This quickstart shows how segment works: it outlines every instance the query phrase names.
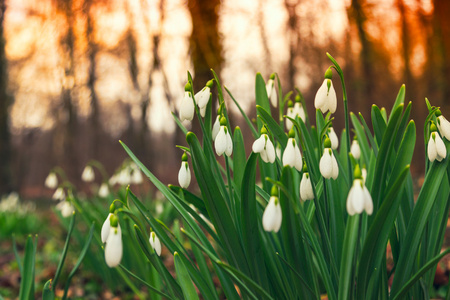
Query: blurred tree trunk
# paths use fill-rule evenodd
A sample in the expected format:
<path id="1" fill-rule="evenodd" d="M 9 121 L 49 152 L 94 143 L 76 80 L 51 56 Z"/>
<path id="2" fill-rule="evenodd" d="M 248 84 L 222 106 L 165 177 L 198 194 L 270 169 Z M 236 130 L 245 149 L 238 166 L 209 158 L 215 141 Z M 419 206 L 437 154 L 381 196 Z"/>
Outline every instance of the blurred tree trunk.
<path id="1" fill-rule="evenodd" d="M 7 84 L 8 80 L 7 69 L 7 63 L 5 51 L 4 28 L 4 19 L 6 8 L 5 0 L 0 0 L 0 7 L 1 11 L 0 20 L 0 195 L 12 191 L 11 166 L 11 138 L 9 128 L 9 116 L 8 111 L 13 99 L 7 94 Z"/>
<path id="2" fill-rule="evenodd" d="M 411 43 L 409 35 L 409 31 L 407 19 L 406 14 L 406 8 L 403 0 L 397 0 L 397 8 L 400 14 L 400 26 L 401 30 L 402 50 L 404 64 L 403 75 L 403 79 L 406 86 L 408 90 L 411 95 L 417 94 L 414 92 L 415 87 L 413 83 L 413 78 L 411 73 L 410 64 L 410 59 Z"/>
<path id="3" fill-rule="evenodd" d="M 66 19 L 67 30 L 61 41 L 63 57 L 63 81 L 61 97 L 62 103 L 62 110 L 60 113 L 54 141 L 58 145 L 62 145 L 57 147 L 59 162 L 63 162 L 63 166 L 70 178 L 74 178 L 79 172 L 78 160 L 76 148 L 77 118 L 77 112 L 72 100 L 72 92 L 75 80 L 74 73 L 74 22 L 74 13 L 72 0 L 62 0 L 57 2 L 59 7 Z"/>
<path id="4" fill-rule="evenodd" d="M 289 83 L 287 90 L 294 90 L 295 86 L 295 80 L 297 71 L 296 64 L 297 53 L 299 53 L 299 46 L 301 42 L 299 26 L 299 19 L 296 11 L 297 7 L 300 3 L 300 0 L 297 0 L 296 2 L 285 0 L 285 6 L 288 13 L 288 25 L 289 47 L 288 77 Z"/>
<path id="5" fill-rule="evenodd" d="M 365 28 L 365 23 L 367 19 L 363 8 L 365 4 L 365 0 L 352 0 L 351 5 L 347 11 L 349 19 L 349 23 L 355 25 L 360 42 L 361 48 L 359 59 L 361 66 L 361 74 L 359 83 L 360 85 L 359 89 L 364 97 L 366 103 L 375 103 L 372 86 L 369 82 L 374 79 L 372 69 L 373 55 L 373 51 L 371 43 L 368 38 Z M 357 107 L 356 111 L 361 111 L 365 115 L 371 111 L 366 109 L 366 106 L 360 101 L 353 101 Z"/>
<path id="6" fill-rule="evenodd" d="M 221 42 L 218 31 L 218 13 L 220 6 L 220 0 L 200 1 L 202 0 L 188 0 L 188 6 L 191 16 L 193 27 L 192 33 L 190 39 L 190 48 L 191 56 L 194 68 L 194 80 L 193 84 L 194 92 L 201 90 L 205 85 L 207 81 L 214 77 L 209 69 L 213 69 L 220 78 L 222 58 L 222 49 Z M 194 119 L 192 130 L 199 133 L 199 125 L 198 121 Z M 213 107 L 213 118 L 214 118 L 216 107 L 216 101 L 212 101 Z M 217 97 L 213 93 L 213 100 Z"/>
<path id="7" fill-rule="evenodd" d="M 434 7 L 433 16 L 433 32 L 435 40 L 434 47 L 435 45 L 435 50 L 434 55 L 436 55 L 435 59 L 437 59 L 434 72 L 438 72 L 437 76 L 435 79 L 437 84 L 436 88 L 440 91 L 441 97 L 440 101 L 435 105 L 443 105 L 450 97 L 450 21 L 449 17 L 450 9 L 450 1 L 446 0 L 434 0 L 433 3 Z"/>
<path id="8" fill-rule="evenodd" d="M 94 30 L 93 26 L 93 22 L 91 14 L 91 8 L 92 0 L 85 0 L 84 8 L 85 6 L 87 24 L 86 27 L 86 33 L 88 44 L 89 67 L 88 80 L 87 84 L 90 91 L 90 107 L 91 109 L 88 126 L 90 126 L 89 130 L 91 135 L 90 137 L 91 149 L 91 158 L 95 159 L 99 159 L 99 150 L 100 134 L 99 109 L 98 98 L 95 90 L 96 74 L 96 58 L 98 50 L 98 47 L 94 40 L 93 32 Z"/>

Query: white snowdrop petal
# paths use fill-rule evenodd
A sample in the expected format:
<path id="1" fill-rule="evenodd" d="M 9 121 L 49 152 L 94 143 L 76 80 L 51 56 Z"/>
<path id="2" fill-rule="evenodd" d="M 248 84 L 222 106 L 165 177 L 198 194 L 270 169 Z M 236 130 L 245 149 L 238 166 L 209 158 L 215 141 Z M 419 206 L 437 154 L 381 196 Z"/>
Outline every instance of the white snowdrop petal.
<path id="1" fill-rule="evenodd" d="M 222 156 L 225 151 L 227 147 L 227 137 L 225 131 L 225 126 L 221 126 L 219 132 L 216 137 L 215 144 L 215 149 L 218 156 Z"/>
<path id="2" fill-rule="evenodd" d="M 349 200 L 353 198 L 354 191 L 353 187 L 352 187 L 349 192 L 347 199 L 346 204 L 347 211 L 350 216 L 353 216 L 356 212 L 353 206 L 353 204 L 351 200 Z"/>
<path id="3" fill-rule="evenodd" d="M 180 168 L 178 175 L 178 179 L 180 187 L 184 188 L 188 188 L 189 185 L 191 180 L 191 175 L 188 163 L 184 161 L 183 161 Z"/>
<path id="4" fill-rule="evenodd" d="M 273 231 L 278 232 L 281 226 L 282 218 L 282 213 L 281 208 L 279 202 L 275 205 L 275 201 L 278 201 L 276 197 L 272 196 L 270 199 L 268 204 L 263 214 L 263 227 L 265 231 Z"/>
<path id="5" fill-rule="evenodd" d="M 315 96 L 314 104 L 316 109 L 320 109 L 323 113 L 327 112 L 323 110 L 324 105 L 326 105 L 327 97 L 327 83 L 326 79 L 325 79 L 320 87 L 317 92 Z"/>
<path id="6" fill-rule="evenodd" d="M 233 142 L 231 136 L 229 132 L 227 132 L 226 135 L 226 148 L 225 153 L 229 158 L 232 154 L 233 148 Z"/>
<path id="7" fill-rule="evenodd" d="M 336 180 L 339 174 L 339 169 L 336 158 L 335 157 L 333 153 L 331 155 L 332 169 L 332 173 L 331 177 L 335 180 Z"/>
<path id="8" fill-rule="evenodd" d="M 58 185 L 58 181 L 57 177 L 55 173 L 51 172 L 52 173 L 49 173 L 45 180 L 45 186 L 48 188 L 53 189 L 57 187 Z"/>
<path id="9" fill-rule="evenodd" d="M 152 248 L 153 248 L 155 252 L 159 257 L 161 254 L 161 244 L 159 239 L 154 232 L 151 232 L 149 240 L 150 243 Z"/>
<path id="10" fill-rule="evenodd" d="M 363 211 L 365 202 L 364 199 L 364 193 L 362 187 L 361 188 L 362 181 L 358 179 L 354 180 L 354 181 L 352 189 L 353 189 L 352 197 L 348 200 L 352 202 L 351 203 L 355 212 L 359 214 Z"/>
<path id="11" fill-rule="evenodd" d="M 275 148 L 274 147 L 271 141 L 268 139 L 266 146 L 266 149 L 267 157 L 270 163 L 274 163 L 276 158 Z"/>
<path id="12" fill-rule="evenodd" d="M 333 128 L 334 127 L 330 127 L 329 129 L 328 136 L 330 139 L 331 143 L 331 147 L 334 151 L 335 150 L 338 148 L 339 144 L 339 140 L 336 133 L 335 132 Z"/>
<path id="13" fill-rule="evenodd" d="M 300 172 L 302 171 L 303 167 L 303 163 L 301 153 L 299 148 L 297 144 L 296 144 L 294 148 L 295 154 L 295 163 L 294 167 Z"/>
<path id="14" fill-rule="evenodd" d="M 191 121 L 193 118 L 195 110 L 193 99 L 191 96 L 190 92 L 185 92 L 185 95 L 181 103 L 180 110 L 180 120 L 182 121 L 187 120 Z"/>
<path id="15" fill-rule="evenodd" d="M 264 134 L 263 134 L 256 140 L 255 141 L 252 146 L 252 151 L 255 153 L 259 153 L 264 150 L 265 144 L 265 139 L 266 135 Z"/>
<path id="16" fill-rule="evenodd" d="M 304 173 L 302 177 L 302 179 L 300 183 L 300 196 L 301 200 L 305 201 L 308 200 L 313 200 L 314 198 L 311 181 L 309 176 L 305 173 Z"/>
<path id="17" fill-rule="evenodd" d="M 328 93 L 327 101 L 328 103 L 328 108 L 331 113 L 335 113 L 335 112 L 337 108 L 337 99 L 335 90 L 333 86 L 332 81 L 329 82 L 331 82 L 330 89 Z"/>
<path id="18" fill-rule="evenodd" d="M 371 215 L 373 212 L 373 203 L 372 198 L 366 186 L 363 186 L 364 200 L 364 209 L 368 215 Z"/>
<path id="19" fill-rule="evenodd" d="M 445 158 L 447 154 L 445 145 L 438 133 L 436 133 L 436 137 L 435 142 L 437 155 L 436 159 L 439 161 L 441 161 Z"/>
<path id="20" fill-rule="evenodd" d="M 112 214 L 110 212 L 107 217 L 102 226 L 101 233 L 101 237 L 102 243 L 105 243 L 107 240 L 110 230 L 110 218 Z"/>
<path id="21" fill-rule="evenodd" d="M 286 148 L 283 154 L 282 160 L 283 162 L 283 166 L 287 166 L 294 167 L 295 165 L 295 157 L 296 159 L 294 144 L 293 146 L 292 140 L 293 142 L 293 138 L 289 138 Z"/>
<path id="22" fill-rule="evenodd" d="M 260 154 L 261 158 L 264 162 L 269 163 L 269 159 L 266 150 L 265 152 L 264 150 L 260 152 Z"/>
<path id="23" fill-rule="evenodd" d="M 427 148 L 428 156 L 429 160 L 432 162 L 436 159 L 437 155 L 436 145 L 435 142 L 432 137 L 433 133 L 432 135 L 431 133 Z"/>
<path id="24" fill-rule="evenodd" d="M 108 196 L 110 192 L 109 189 L 108 184 L 106 183 L 102 183 L 99 189 L 98 194 L 99 196 L 104 198 Z"/>
<path id="25" fill-rule="evenodd" d="M 116 228 L 111 226 L 110 231 L 105 247 L 105 260 L 107 264 L 111 268 L 119 265 L 122 258 L 123 253 L 123 249 L 121 231 L 120 226 Z"/>
<path id="26" fill-rule="evenodd" d="M 438 120 L 437 124 L 436 124 L 439 130 L 440 134 L 448 140 L 450 141 L 450 123 L 446 118 L 441 115 L 437 118 Z"/>
<path id="27" fill-rule="evenodd" d="M 273 85 L 270 97 L 270 100 L 273 107 L 277 107 L 278 103 L 278 97 L 276 89 L 274 85 Z"/>
<path id="28" fill-rule="evenodd" d="M 221 117 L 217 116 L 212 129 L 212 137 L 214 142 L 216 138 L 216 137 L 219 132 L 220 128 L 220 118 Z"/>
<path id="29" fill-rule="evenodd" d="M 361 152 L 359 144 L 357 140 L 353 140 L 351 147 L 351 150 L 350 150 L 353 157 L 358 160 L 360 158 Z"/>
<path id="30" fill-rule="evenodd" d="M 332 163 L 332 159 L 329 153 L 329 148 L 325 148 L 324 152 L 320 160 L 319 166 L 320 172 L 324 178 L 328 179 L 331 178 L 333 169 Z"/>
<path id="31" fill-rule="evenodd" d="M 88 165 L 88 166 L 85 167 L 82 173 L 82 175 L 81 177 L 84 182 L 92 182 L 95 178 L 95 176 L 94 171 L 92 167 Z"/>

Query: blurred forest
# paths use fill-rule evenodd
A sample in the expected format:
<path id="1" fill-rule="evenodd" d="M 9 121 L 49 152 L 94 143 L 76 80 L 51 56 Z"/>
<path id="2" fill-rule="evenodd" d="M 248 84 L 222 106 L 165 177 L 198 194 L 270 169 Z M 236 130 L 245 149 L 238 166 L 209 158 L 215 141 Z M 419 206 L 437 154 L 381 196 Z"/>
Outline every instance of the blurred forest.
<path id="1" fill-rule="evenodd" d="M 182 152 L 173 145 L 186 145 L 172 118 L 183 96 L 187 69 L 194 75 L 194 91 L 200 90 L 211 77 L 210 67 L 218 73 L 222 81 L 247 111 L 254 117 L 254 79 L 257 71 L 267 79 L 272 72 L 277 72 L 280 77 L 284 93 L 298 86 L 307 100 L 309 113 L 313 113 L 313 96 L 323 80 L 323 74 L 330 64 L 325 53 L 330 52 L 343 67 L 348 91 L 350 111 L 362 113 L 368 121 L 372 103 L 390 108 L 402 83 L 406 84 L 406 101 L 413 101 L 412 116 L 418 127 L 416 155 L 423 156 L 423 123 L 427 114 L 424 98 L 428 97 L 432 104 L 441 107 L 445 116 L 450 117 L 450 0 L 208 0 L 0 0 L 0 194 L 14 190 L 28 198 L 47 196 L 53 192 L 43 187 L 44 179 L 53 167 L 61 165 L 72 182 L 81 184 L 80 175 L 86 163 L 93 158 L 100 161 L 111 175 L 127 156 L 117 141 L 122 139 L 164 183 L 175 182 Z M 238 125 L 250 136 L 231 100 L 229 106 L 234 115 L 233 126 Z M 335 116 L 335 129 L 344 128 L 343 109 L 341 101 Z M 340 83 L 335 79 L 338 99 L 342 99 Z M 419 175 L 423 166 L 416 166 L 414 171 Z M 193 123 L 194 132 L 199 124 Z"/>

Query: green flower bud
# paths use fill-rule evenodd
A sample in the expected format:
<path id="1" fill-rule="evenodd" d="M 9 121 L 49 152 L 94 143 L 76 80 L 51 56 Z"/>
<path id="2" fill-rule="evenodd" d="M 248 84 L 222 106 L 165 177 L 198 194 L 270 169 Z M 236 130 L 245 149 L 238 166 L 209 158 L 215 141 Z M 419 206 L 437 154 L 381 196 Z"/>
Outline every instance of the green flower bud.
<path id="1" fill-rule="evenodd" d="M 325 73 L 325 79 L 332 79 L 332 70 L 330 66 Z"/>
<path id="2" fill-rule="evenodd" d="M 295 138 L 295 131 L 293 126 L 290 130 L 288 136 L 289 134 L 289 138 Z"/>
<path id="3" fill-rule="evenodd" d="M 301 97 L 298 93 L 295 97 L 295 102 L 300 102 L 301 101 Z"/>
<path id="4" fill-rule="evenodd" d="M 430 126 L 430 131 L 432 132 L 436 132 L 437 130 L 437 128 L 435 124 L 434 123 L 433 121 Z"/>
<path id="5" fill-rule="evenodd" d="M 211 88 L 212 87 L 214 83 L 214 79 L 209 80 L 206 84 L 206 88 L 207 87 Z"/>
<path id="6" fill-rule="evenodd" d="M 327 135 L 324 142 L 324 148 L 331 148 L 331 141 Z"/>
<path id="7" fill-rule="evenodd" d="M 191 89 L 191 85 L 188 81 L 185 86 L 185 91 L 190 91 Z"/>
<path id="8" fill-rule="evenodd" d="M 287 104 L 288 107 L 293 107 L 294 105 L 292 101 L 290 99 Z"/>
<path id="9" fill-rule="evenodd" d="M 111 214 L 110 221 L 110 226 L 113 227 L 118 227 L 118 219 L 116 215 L 114 213 L 112 216 Z"/>
<path id="10" fill-rule="evenodd" d="M 267 134 L 267 130 L 265 126 L 264 125 L 261 129 L 260 133 L 263 134 Z"/>
<path id="11" fill-rule="evenodd" d="M 188 157 L 186 153 L 187 152 L 184 152 L 181 159 L 183 160 L 181 161 L 188 161 Z"/>
<path id="12" fill-rule="evenodd" d="M 305 161 L 303 161 L 303 172 L 306 173 L 308 172 L 308 169 Z"/>
<path id="13" fill-rule="evenodd" d="M 441 109 L 437 109 L 435 112 L 436 117 L 438 117 L 442 115 L 441 111 L 439 110 Z"/>
<path id="14" fill-rule="evenodd" d="M 273 73 L 270 75 L 270 79 L 274 80 L 275 78 L 275 73 Z"/>
<path id="15" fill-rule="evenodd" d="M 109 211 L 110 213 L 114 213 L 116 208 L 115 207 L 114 201 L 110 206 Z"/>
<path id="16" fill-rule="evenodd" d="M 359 166 L 359 164 L 356 164 L 354 171 L 354 178 L 357 179 L 362 179 L 362 174 L 361 170 Z"/>
<path id="17" fill-rule="evenodd" d="M 271 196 L 279 197 L 278 196 L 278 187 L 275 185 L 273 185 L 271 191 Z"/>
<path id="18" fill-rule="evenodd" d="M 227 121 L 225 117 L 223 115 L 220 119 L 220 125 L 222 126 L 226 126 L 227 125 Z"/>

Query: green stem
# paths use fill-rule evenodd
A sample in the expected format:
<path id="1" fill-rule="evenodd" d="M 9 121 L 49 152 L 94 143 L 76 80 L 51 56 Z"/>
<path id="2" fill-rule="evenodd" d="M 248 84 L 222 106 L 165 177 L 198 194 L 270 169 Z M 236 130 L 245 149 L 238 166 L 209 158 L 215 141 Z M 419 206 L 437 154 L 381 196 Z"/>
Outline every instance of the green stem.
<path id="1" fill-rule="evenodd" d="M 349 120 L 348 105 L 346 89 L 343 72 L 336 60 L 328 53 L 326 53 L 326 54 L 333 64 L 335 69 L 337 72 L 340 78 L 343 91 L 343 96 L 344 110 L 345 120 L 346 138 L 347 148 L 349 152 L 350 150 L 350 137 Z M 353 182 L 353 174 L 352 170 L 350 157 L 347 155 L 348 164 L 349 180 L 350 183 Z"/>

